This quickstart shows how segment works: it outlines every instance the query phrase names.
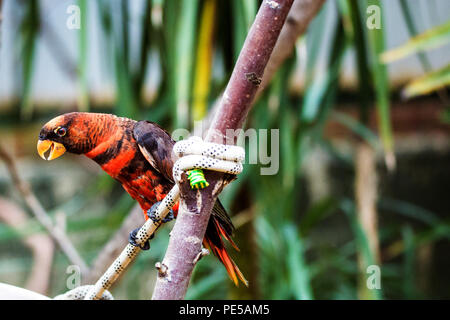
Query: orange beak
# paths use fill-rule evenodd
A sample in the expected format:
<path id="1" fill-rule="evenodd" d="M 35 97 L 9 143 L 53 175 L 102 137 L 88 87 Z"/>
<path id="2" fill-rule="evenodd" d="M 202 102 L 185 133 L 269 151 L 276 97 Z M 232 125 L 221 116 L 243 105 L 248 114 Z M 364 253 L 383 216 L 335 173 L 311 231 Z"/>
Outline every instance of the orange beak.
<path id="1" fill-rule="evenodd" d="M 41 158 L 45 160 L 52 160 L 57 158 L 64 154 L 66 150 L 64 146 L 60 143 L 55 142 L 48 140 L 38 140 L 37 146 L 37 150 Z M 46 159 L 45 154 L 48 150 L 49 152 L 48 156 Z"/>

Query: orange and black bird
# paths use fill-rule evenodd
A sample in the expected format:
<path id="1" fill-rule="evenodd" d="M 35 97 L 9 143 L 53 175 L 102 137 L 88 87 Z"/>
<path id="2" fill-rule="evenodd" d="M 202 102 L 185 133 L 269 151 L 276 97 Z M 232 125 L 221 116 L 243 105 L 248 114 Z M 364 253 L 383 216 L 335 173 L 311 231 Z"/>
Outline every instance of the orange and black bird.
<path id="1" fill-rule="evenodd" d="M 54 160 L 66 152 L 85 155 L 100 165 L 103 170 L 116 180 L 120 182 L 125 190 L 140 204 L 146 219 L 152 218 L 152 212 L 175 184 L 172 175 L 172 168 L 177 158 L 172 151 L 175 142 L 167 132 L 155 123 L 148 121 L 138 121 L 109 114 L 74 112 L 57 116 L 44 125 L 40 132 L 37 147 L 39 155 L 45 160 Z M 230 277 L 237 286 L 239 278 L 246 286 L 247 281 L 226 250 L 222 237 L 226 239 L 238 250 L 236 245 L 231 238 L 234 230 L 233 224 L 221 203 L 217 201 L 214 206 L 212 214 L 208 224 L 203 244 L 213 252 L 224 265 Z M 137 245 L 134 240 L 137 229 L 130 234 L 130 243 Z M 178 203 L 172 209 L 172 213 L 175 218 L 178 210 Z M 142 249 L 149 249 L 148 242 Z"/>

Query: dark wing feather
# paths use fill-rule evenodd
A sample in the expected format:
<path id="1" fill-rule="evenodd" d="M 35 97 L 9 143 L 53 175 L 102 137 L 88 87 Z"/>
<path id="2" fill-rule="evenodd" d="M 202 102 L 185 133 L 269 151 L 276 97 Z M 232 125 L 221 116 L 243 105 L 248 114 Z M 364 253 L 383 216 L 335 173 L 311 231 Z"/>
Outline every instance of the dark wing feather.
<path id="1" fill-rule="evenodd" d="M 149 163 L 167 179 L 173 183 L 172 169 L 175 161 L 176 161 L 176 155 L 172 152 L 175 142 L 171 137 L 168 132 L 155 123 L 148 121 L 139 121 L 135 126 L 133 131 L 134 137 L 136 140 L 140 150 Z"/>
<path id="2" fill-rule="evenodd" d="M 226 232 L 231 236 L 232 236 L 234 231 L 234 227 L 230 218 L 226 211 L 226 210 L 221 203 L 219 199 L 217 199 L 212 211 L 216 218 L 225 229 Z"/>

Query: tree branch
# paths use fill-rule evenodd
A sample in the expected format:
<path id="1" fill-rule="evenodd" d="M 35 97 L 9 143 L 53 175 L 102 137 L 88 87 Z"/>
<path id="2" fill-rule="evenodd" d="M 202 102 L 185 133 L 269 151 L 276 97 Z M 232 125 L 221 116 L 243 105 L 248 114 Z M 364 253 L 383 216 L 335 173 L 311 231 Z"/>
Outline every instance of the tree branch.
<path id="1" fill-rule="evenodd" d="M 357 217 L 363 231 L 366 235 L 370 251 L 373 257 L 373 261 L 367 261 L 369 260 L 366 256 L 362 254 L 362 250 L 358 250 L 358 264 L 359 268 L 358 287 L 358 297 L 361 299 L 370 299 L 374 297 L 373 294 L 366 284 L 366 271 L 368 266 L 374 263 L 379 265 L 380 259 L 380 253 L 378 233 L 377 196 L 377 175 L 375 151 L 369 144 L 363 141 L 358 141 L 356 146 L 355 161 L 355 196 Z"/>
<path id="2" fill-rule="evenodd" d="M 42 224 L 70 261 L 72 263 L 79 266 L 83 275 L 87 273 L 89 269 L 87 265 L 81 257 L 64 231 L 54 224 L 52 220 L 32 191 L 28 183 L 22 180 L 19 175 L 13 160 L 0 144 L 0 158 L 5 162 L 13 183 L 23 198 L 26 204 L 37 219 Z"/>
<path id="3" fill-rule="evenodd" d="M 252 105 L 253 100 L 261 83 L 264 71 L 292 4 L 293 0 L 264 0 L 247 37 L 222 99 L 220 108 L 215 116 L 205 141 L 220 143 L 235 144 L 236 137 L 233 131 L 241 128 Z M 211 185 L 205 189 L 195 191 L 191 190 L 184 174 L 180 182 L 180 206 L 177 220 L 171 234 L 168 248 L 163 262 L 159 264 L 159 272 L 152 299 L 184 299 L 196 259 L 201 250 L 202 240 L 204 236 L 212 208 L 218 195 L 226 184 L 223 174 L 215 172 L 205 172 L 205 176 Z"/>
<path id="4" fill-rule="evenodd" d="M 53 259 L 54 247 L 54 243 L 50 236 L 43 234 L 32 234 L 22 237 L 21 240 L 31 251 L 33 259 L 33 264 L 25 286 L 26 289 L 43 294 L 46 294 L 49 286 Z M 27 222 L 28 218 L 27 214 L 17 205 L 13 202 L 0 196 L 0 220 L 13 229 L 20 233 L 23 229 Z"/>

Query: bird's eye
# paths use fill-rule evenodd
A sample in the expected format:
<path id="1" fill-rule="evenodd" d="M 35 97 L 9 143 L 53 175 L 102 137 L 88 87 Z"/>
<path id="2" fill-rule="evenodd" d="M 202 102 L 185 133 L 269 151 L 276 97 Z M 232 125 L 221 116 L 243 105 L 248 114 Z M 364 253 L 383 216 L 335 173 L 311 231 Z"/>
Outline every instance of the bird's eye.
<path id="1" fill-rule="evenodd" d="M 59 128 L 55 129 L 55 132 L 58 136 L 63 137 L 67 132 L 66 128 L 62 127 L 57 127 Z"/>

